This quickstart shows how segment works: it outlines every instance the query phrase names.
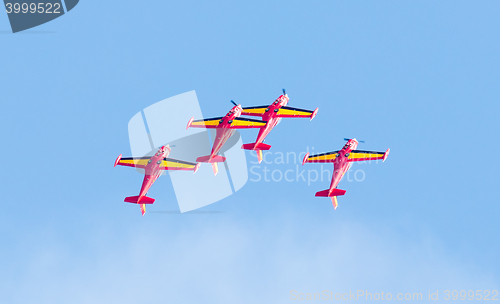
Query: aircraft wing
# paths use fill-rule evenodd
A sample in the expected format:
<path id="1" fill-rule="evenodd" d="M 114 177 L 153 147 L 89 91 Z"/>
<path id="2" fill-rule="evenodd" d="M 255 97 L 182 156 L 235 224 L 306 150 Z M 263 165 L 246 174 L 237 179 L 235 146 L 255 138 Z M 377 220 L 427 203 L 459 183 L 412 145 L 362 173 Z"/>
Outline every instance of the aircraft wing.
<path id="1" fill-rule="evenodd" d="M 351 162 L 356 161 L 377 160 L 381 160 L 385 161 L 389 153 L 389 149 L 385 152 L 379 152 L 369 151 L 355 150 L 351 151 L 348 157 L 348 161 Z"/>
<path id="2" fill-rule="evenodd" d="M 223 119 L 223 117 L 214 117 L 216 118 L 202 119 L 198 120 L 194 120 L 188 124 L 188 127 L 207 128 L 217 128 L 217 127 L 219 124 L 221 119 Z"/>
<path id="3" fill-rule="evenodd" d="M 267 122 L 259 120 L 244 118 L 239 118 L 239 117 L 234 119 L 232 123 L 230 125 L 231 128 L 259 128 L 264 127 L 267 123 Z"/>
<path id="4" fill-rule="evenodd" d="M 336 155 L 337 155 L 339 151 L 335 151 L 331 152 L 313 155 L 309 155 L 309 153 L 306 154 L 303 161 L 303 164 L 308 163 L 328 163 L 332 162 L 336 159 Z"/>
<path id="5" fill-rule="evenodd" d="M 259 116 L 263 116 L 263 114 L 267 111 L 265 110 L 269 107 L 267 104 L 266 106 L 262 106 L 248 107 L 242 108 L 242 115 Z"/>
<path id="6" fill-rule="evenodd" d="M 163 170 L 181 170 L 196 171 L 198 168 L 197 163 L 188 162 L 174 159 L 170 158 L 164 158 L 160 167 Z"/>
<path id="7" fill-rule="evenodd" d="M 241 118 L 238 117 L 233 119 L 230 123 L 229 128 L 239 129 L 242 128 L 259 128 L 265 126 L 267 122 L 253 119 Z M 209 128 L 218 128 L 220 124 L 224 117 L 218 117 L 214 118 L 198 120 L 194 120 L 188 124 L 188 127 Z"/>
<path id="8" fill-rule="evenodd" d="M 115 167 L 117 165 L 133 167 L 140 168 L 145 168 L 151 156 L 147 157 L 134 158 L 130 157 L 126 158 L 121 158 L 121 154 L 115 163 Z"/>
<path id="9" fill-rule="evenodd" d="M 277 113 L 278 118 L 279 117 L 283 117 L 294 118 L 292 117 L 303 118 L 310 117 L 312 120 L 316 114 L 318 110 L 317 108 L 313 111 L 302 109 L 284 106 L 282 107 L 281 107 Z"/>

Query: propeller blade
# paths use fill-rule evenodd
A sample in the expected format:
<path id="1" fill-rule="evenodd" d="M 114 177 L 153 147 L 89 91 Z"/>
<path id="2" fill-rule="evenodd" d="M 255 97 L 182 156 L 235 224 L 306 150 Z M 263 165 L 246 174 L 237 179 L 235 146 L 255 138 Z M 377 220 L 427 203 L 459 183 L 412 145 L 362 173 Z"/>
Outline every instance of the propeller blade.
<path id="1" fill-rule="evenodd" d="M 361 140 L 356 140 L 360 143 L 365 143 L 365 141 Z M 347 138 L 344 138 L 345 141 L 349 141 L 351 139 Z"/>
<path id="2" fill-rule="evenodd" d="M 232 100 L 231 99 L 231 103 L 232 103 L 236 106 L 238 105 Z"/>
<path id="3" fill-rule="evenodd" d="M 282 89 L 283 91 L 283 95 L 286 95 L 286 92 L 284 88 Z"/>

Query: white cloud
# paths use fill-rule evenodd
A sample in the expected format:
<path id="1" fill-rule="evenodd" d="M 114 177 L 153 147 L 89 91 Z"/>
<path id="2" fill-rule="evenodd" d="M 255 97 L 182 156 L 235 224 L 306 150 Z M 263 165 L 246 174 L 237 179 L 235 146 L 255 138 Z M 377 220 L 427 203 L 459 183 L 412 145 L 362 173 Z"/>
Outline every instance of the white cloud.
<path id="1" fill-rule="evenodd" d="M 98 227 L 87 235 L 88 239 L 78 241 L 83 247 L 80 254 L 56 241 L 37 246 L 26 265 L 26 273 L 18 277 L 6 292 L 12 295 L 13 303 L 197 303 L 279 303 L 290 302 L 290 290 L 306 293 L 321 292 L 326 289 L 335 293 L 361 289 L 376 293 L 421 292 L 426 300 L 428 290 L 461 289 L 494 289 L 498 284 L 498 278 L 485 271 L 475 268 L 473 264 L 465 265 L 444 248 L 431 234 L 423 233 L 416 239 L 407 239 L 404 234 L 382 227 L 376 230 L 366 224 L 346 221 L 342 222 L 316 223 L 312 229 L 313 219 L 290 213 L 278 219 L 267 219 L 260 223 L 236 221 L 219 216 L 217 221 L 203 219 L 192 225 L 184 225 L 176 230 L 164 230 L 166 226 L 132 226 L 129 231 L 117 233 Z"/>

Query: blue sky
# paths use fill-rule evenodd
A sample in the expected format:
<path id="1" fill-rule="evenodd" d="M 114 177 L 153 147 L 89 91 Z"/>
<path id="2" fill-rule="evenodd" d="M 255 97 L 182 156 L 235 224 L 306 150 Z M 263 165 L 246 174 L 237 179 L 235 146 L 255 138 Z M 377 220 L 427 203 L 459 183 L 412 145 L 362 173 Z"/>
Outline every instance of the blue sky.
<path id="1" fill-rule="evenodd" d="M 4 112 L 0 125 L 1 152 L 4 168 L 0 177 L 4 203 L 0 216 L 0 293 L 6 303 L 160 303 L 288 303 L 291 290 L 306 292 L 363 290 L 388 293 L 422 292 L 426 299 L 428 291 L 500 289 L 498 201 L 498 127 L 500 64 L 500 4 L 495 1 L 320 1 L 232 2 L 158 1 L 147 5 L 130 1 L 81 1 L 69 14 L 26 32 L 11 34 L 7 16 L 0 14 L 0 96 Z M 123 197 L 137 194 L 142 178 L 135 171 L 112 167 L 117 154 L 130 154 L 126 124 L 135 113 L 160 100 L 195 89 L 204 115 L 211 118 L 228 112 L 231 99 L 246 106 L 269 104 L 279 95 L 285 87 L 292 107 L 320 109 L 314 121 L 285 119 L 265 140 L 273 146 L 271 157 L 279 152 L 328 151 L 339 150 L 345 136 L 367 141 L 358 148 L 383 151 L 392 148 L 386 163 L 353 165 L 353 170 L 362 169 L 366 178 L 361 182 L 342 181 L 338 187 L 347 191 L 335 212 L 329 199 L 315 198 L 314 192 L 328 188 L 329 181 L 249 182 L 234 195 L 200 210 L 217 212 L 177 214 L 152 212 L 141 218 L 138 207 L 123 203 Z M 179 210 L 168 175 L 158 180 L 149 194 L 158 200 L 148 211 Z M 268 170 L 296 170 L 296 164 L 265 164 Z M 252 142 L 257 131 L 243 131 L 243 142 Z M 317 165 L 299 166 L 300 171 L 312 169 Z"/>

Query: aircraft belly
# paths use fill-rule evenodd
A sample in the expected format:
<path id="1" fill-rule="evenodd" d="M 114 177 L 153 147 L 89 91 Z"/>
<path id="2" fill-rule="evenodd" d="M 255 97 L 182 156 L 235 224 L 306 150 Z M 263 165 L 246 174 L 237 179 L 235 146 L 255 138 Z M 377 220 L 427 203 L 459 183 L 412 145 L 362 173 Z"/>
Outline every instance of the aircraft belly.
<path id="1" fill-rule="evenodd" d="M 140 194 L 140 196 L 145 196 L 155 181 L 156 180 L 156 176 L 152 175 L 145 175 L 141 189 Z"/>
<path id="2" fill-rule="evenodd" d="M 274 127 L 276 124 L 276 122 L 272 120 L 270 120 L 266 126 L 260 130 L 256 143 L 262 143 L 267 136 Z"/>
<path id="3" fill-rule="evenodd" d="M 225 129 L 217 129 L 216 136 L 214 143 L 214 145 L 212 151 L 212 156 L 213 156 L 217 155 L 223 146 L 226 142 L 232 135 L 234 132 L 234 130 L 227 128 L 223 128 Z"/>
<path id="4" fill-rule="evenodd" d="M 334 170 L 332 176 L 332 180 L 331 184 L 330 189 L 332 189 L 336 188 L 343 177 L 349 166 L 350 165 L 343 162 L 339 162 L 341 163 L 335 163 L 334 166 Z"/>

